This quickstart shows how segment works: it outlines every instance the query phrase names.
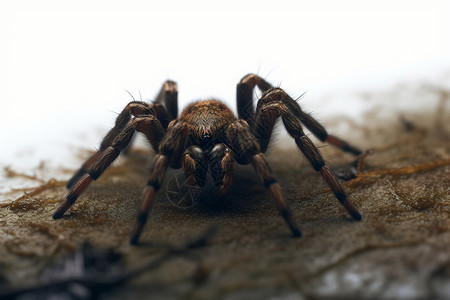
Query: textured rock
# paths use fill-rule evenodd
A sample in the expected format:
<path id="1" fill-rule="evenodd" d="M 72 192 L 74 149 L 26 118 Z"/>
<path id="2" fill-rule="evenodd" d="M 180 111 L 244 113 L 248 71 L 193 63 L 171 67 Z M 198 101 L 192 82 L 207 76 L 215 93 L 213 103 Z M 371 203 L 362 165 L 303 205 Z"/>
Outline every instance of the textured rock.
<path id="1" fill-rule="evenodd" d="M 449 124 L 435 124 L 432 115 L 411 115 L 409 126 L 396 120 L 352 128 L 348 135 L 340 135 L 363 149 L 373 148 L 374 153 L 365 159 L 363 167 L 357 178 L 343 184 L 351 200 L 364 216 L 361 222 L 352 221 L 319 176 L 288 139 L 288 146 L 273 148 L 267 156 L 304 235 L 300 238 L 293 238 L 267 192 L 250 167 L 239 167 L 235 173 L 231 194 L 221 199 L 210 190 L 204 191 L 202 201 L 192 206 L 168 199 L 167 185 L 160 191 L 141 239 L 143 246 L 130 246 L 128 241 L 143 187 L 146 181 L 152 154 L 145 151 L 134 151 L 117 166 L 110 169 L 85 192 L 63 219 L 54 221 L 51 216 L 65 193 L 64 182 L 52 181 L 12 202 L 0 204 L 0 280 L 18 288 L 32 284 L 45 267 L 79 248 L 85 240 L 99 248 L 112 248 L 123 255 L 126 269 L 132 270 L 159 257 L 164 250 L 153 243 L 180 245 L 213 225 L 219 227 L 207 245 L 163 263 L 157 268 L 150 270 L 119 289 L 101 296 L 110 299 L 136 296 L 163 299 L 264 299 L 275 297 L 279 299 L 426 299 L 450 298 L 450 218 L 450 163 Z M 326 159 L 334 165 L 349 163 L 353 158 L 332 147 L 325 147 L 320 149 Z M 166 183 L 170 182 L 179 171 L 173 170 L 166 175 Z"/>

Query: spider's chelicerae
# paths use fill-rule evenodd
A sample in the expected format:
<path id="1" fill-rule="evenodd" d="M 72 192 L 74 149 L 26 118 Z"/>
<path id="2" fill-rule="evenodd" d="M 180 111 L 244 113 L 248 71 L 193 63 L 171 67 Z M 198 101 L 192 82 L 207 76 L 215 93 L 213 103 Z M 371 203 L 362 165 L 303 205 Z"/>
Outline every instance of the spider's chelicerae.
<path id="1" fill-rule="evenodd" d="M 160 189 L 167 167 L 184 169 L 189 185 L 199 189 L 203 185 L 208 171 L 222 194 L 226 193 L 230 187 L 235 161 L 239 164 L 252 164 L 257 173 L 272 196 L 282 215 L 294 236 L 302 236 L 283 197 L 280 186 L 266 160 L 264 154 L 267 150 L 276 120 L 280 117 L 287 131 L 295 140 L 296 144 L 313 166 L 322 176 L 339 201 L 354 219 L 361 220 L 361 215 L 348 199 L 346 193 L 336 178 L 327 166 L 317 148 L 303 132 L 301 122 L 319 139 L 359 156 L 362 152 L 335 136 L 329 135 L 323 126 L 310 115 L 302 111 L 298 103 L 280 88 L 274 87 L 256 74 L 250 74 L 243 77 L 237 86 L 237 103 L 238 119 L 226 105 L 216 100 L 197 101 L 187 106 L 178 118 L 178 94 L 176 82 L 170 81 L 165 82 L 156 100 L 152 103 L 133 101 L 126 106 L 117 118 L 115 125 L 104 138 L 98 151 L 89 158 L 67 183 L 69 191 L 65 198 L 53 215 L 54 220 L 61 218 L 93 180 L 97 179 L 129 144 L 135 131 L 143 133 L 156 152 L 150 177 L 142 195 L 142 201 L 130 240 L 131 244 L 137 244 L 147 219 L 156 192 Z M 253 103 L 253 91 L 256 86 L 263 92 L 255 109 Z"/>

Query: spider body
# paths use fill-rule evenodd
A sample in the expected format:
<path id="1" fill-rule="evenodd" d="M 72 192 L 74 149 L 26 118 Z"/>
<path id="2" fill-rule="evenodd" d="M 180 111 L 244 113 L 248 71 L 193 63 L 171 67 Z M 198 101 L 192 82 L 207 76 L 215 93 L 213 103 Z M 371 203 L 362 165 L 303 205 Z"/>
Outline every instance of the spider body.
<path id="1" fill-rule="evenodd" d="M 224 104 L 216 100 L 197 101 L 187 106 L 178 117 L 178 92 L 176 82 L 166 80 L 154 103 L 135 101 L 130 102 L 117 117 L 115 125 L 104 138 L 98 151 L 89 158 L 67 183 L 68 193 L 53 215 L 54 219 L 61 218 L 93 180 L 96 180 L 129 144 L 135 131 L 143 133 L 156 153 L 151 173 L 147 185 L 142 192 L 142 200 L 130 241 L 133 244 L 137 244 L 149 214 L 155 195 L 160 188 L 167 168 L 183 168 L 188 184 L 193 188 L 201 188 L 205 183 L 206 173 L 210 173 L 220 193 L 225 194 L 231 187 L 234 164 L 252 164 L 261 180 L 269 191 L 281 214 L 294 236 L 302 235 L 283 196 L 281 188 L 264 156 L 268 146 L 276 120 L 281 118 L 286 129 L 315 170 L 319 172 L 339 201 L 354 219 L 361 220 L 361 215 L 348 199 L 344 190 L 325 163 L 317 148 L 303 132 L 302 124 L 306 126 L 317 138 L 358 156 L 362 152 L 336 136 L 329 135 L 323 126 L 310 115 L 302 111 L 298 103 L 281 89 L 273 87 L 262 78 L 254 74 L 248 74 L 241 79 L 237 86 L 237 103 L 238 117 Z M 253 102 L 253 91 L 256 86 L 263 92 L 255 109 Z"/>
<path id="2" fill-rule="evenodd" d="M 189 132 L 188 143 L 192 144 L 196 144 L 200 146 L 205 146 L 210 144 L 219 139 L 225 132 L 228 126 L 236 119 L 232 111 L 224 104 L 216 100 L 207 100 L 195 102 L 186 107 L 181 114 L 179 120 L 184 122 L 189 125 Z"/>

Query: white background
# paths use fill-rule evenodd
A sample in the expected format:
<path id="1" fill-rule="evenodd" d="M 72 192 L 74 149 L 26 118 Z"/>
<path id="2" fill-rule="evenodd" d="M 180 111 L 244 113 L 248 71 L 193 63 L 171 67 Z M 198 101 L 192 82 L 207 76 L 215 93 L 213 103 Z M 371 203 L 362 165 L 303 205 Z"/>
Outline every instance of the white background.
<path id="1" fill-rule="evenodd" d="M 0 167 L 8 166 L 25 172 L 43 161 L 53 165 L 74 168 L 79 164 L 79 158 L 74 157 L 79 149 L 93 149 L 98 146 L 103 135 L 113 124 L 117 113 L 132 99 L 125 90 L 129 91 L 138 99 L 151 100 L 165 79 L 175 79 L 179 85 L 180 108 L 192 100 L 214 96 L 227 102 L 234 109 L 235 85 L 244 74 L 256 72 L 296 97 L 307 91 L 301 102 L 302 107 L 323 120 L 336 109 L 357 116 L 360 105 L 348 102 L 345 97 L 337 97 L 333 105 L 323 105 L 322 99 L 344 92 L 382 89 L 403 80 L 428 78 L 432 80 L 450 69 L 450 2 L 439 1 L 165 1 L 20 1 L 0 1 Z M 419 107 L 427 103 L 412 98 Z M 8 188 L 3 180 L 3 189 Z"/>

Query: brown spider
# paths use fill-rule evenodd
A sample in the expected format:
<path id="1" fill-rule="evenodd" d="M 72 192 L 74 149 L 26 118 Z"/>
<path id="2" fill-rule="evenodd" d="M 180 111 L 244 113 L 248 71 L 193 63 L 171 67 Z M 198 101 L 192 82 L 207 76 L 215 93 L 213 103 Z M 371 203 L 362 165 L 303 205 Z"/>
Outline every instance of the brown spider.
<path id="1" fill-rule="evenodd" d="M 136 245 L 146 222 L 156 192 L 160 189 L 167 167 L 183 168 L 189 185 L 198 188 L 203 187 L 208 170 L 221 193 L 226 193 L 231 185 L 234 162 L 241 164 L 252 163 L 258 174 L 270 192 L 293 235 L 299 237 L 301 233 L 284 199 L 279 185 L 263 154 L 267 150 L 276 120 L 281 117 L 286 129 L 316 171 L 320 173 L 339 201 L 354 219 L 361 220 L 361 215 L 348 199 L 346 193 L 325 163 L 317 148 L 303 132 L 301 122 L 319 139 L 359 156 L 361 151 L 351 146 L 347 142 L 328 134 L 323 126 L 310 115 L 302 111 L 298 103 L 280 88 L 275 88 L 256 74 L 248 74 L 237 84 L 237 101 L 238 119 L 226 105 L 216 100 L 198 101 L 187 106 L 178 118 L 177 85 L 172 81 L 166 81 L 155 101 L 151 104 L 137 101 L 130 102 L 117 117 L 115 125 L 104 138 L 98 151 L 89 158 L 67 183 L 68 193 L 53 215 L 54 220 L 61 218 L 93 180 L 97 179 L 129 144 L 135 131 L 142 132 L 149 141 L 156 153 L 150 177 L 142 195 L 142 201 L 131 237 L 130 243 Z M 253 91 L 256 85 L 263 92 L 255 111 L 253 103 Z"/>

